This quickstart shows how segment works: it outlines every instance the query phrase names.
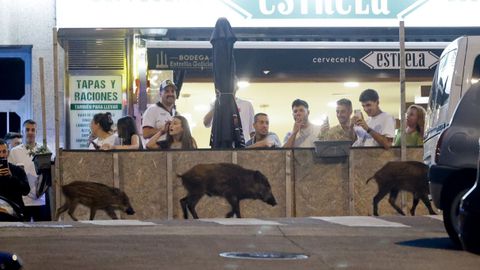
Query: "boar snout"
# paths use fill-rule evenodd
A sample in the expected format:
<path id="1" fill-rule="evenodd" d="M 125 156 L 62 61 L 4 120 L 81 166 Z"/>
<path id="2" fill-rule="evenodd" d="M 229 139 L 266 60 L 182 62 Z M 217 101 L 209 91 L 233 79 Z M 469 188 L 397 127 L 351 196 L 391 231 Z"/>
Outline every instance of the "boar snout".
<path id="1" fill-rule="evenodd" d="M 267 197 L 265 201 L 268 204 L 272 206 L 278 205 L 277 204 L 277 203 L 274 196 L 271 193 L 270 196 Z"/>
<path id="2" fill-rule="evenodd" d="M 132 207 L 128 207 L 125 211 L 127 215 L 134 215 L 135 213 L 135 212 Z"/>

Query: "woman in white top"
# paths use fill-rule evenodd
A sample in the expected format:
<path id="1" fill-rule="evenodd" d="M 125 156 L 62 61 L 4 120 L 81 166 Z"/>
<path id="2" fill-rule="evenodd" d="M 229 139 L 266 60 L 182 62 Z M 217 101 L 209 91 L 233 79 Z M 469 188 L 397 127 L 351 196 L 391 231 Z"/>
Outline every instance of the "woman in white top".
<path id="1" fill-rule="evenodd" d="M 106 150 L 111 149 L 113 145 L 115 145 L 118 139 L 117 135 L 113 133 L 112 129 L 113 121 L 111 115 L 108 111 L 107 113 L 99 113 L 95 114 L 92 121 L 90 126 L 91 128 L 92 135 L 96 137 L 96 139 L 92 140 L 89 145 L 89 150 Z"/>

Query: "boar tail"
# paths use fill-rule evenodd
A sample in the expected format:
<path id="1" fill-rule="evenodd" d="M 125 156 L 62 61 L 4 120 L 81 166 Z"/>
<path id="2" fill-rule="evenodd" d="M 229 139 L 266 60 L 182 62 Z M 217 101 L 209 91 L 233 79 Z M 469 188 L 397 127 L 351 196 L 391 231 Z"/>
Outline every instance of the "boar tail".
<path id="1" fill-rule="evenodd" d="M 375 176 L 373 176 L 371 177 L 366 180 L 366 184 L 368 184 L 369 181 L 373 179 L 374 179 Z"/>

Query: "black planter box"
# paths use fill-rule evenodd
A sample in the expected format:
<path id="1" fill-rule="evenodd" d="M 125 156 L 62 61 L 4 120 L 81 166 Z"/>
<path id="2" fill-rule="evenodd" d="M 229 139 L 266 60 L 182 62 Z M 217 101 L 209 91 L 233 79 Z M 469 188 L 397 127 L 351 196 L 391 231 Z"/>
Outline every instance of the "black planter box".
<path id="1" fill-rule="evenodd" d="M 38 171 L 51 168 L 51 159 L 52 153 L 45 153 L 43 154 L 38 154 L 34 155 L 33 160 L 36 169 L 38 173 Z"/>

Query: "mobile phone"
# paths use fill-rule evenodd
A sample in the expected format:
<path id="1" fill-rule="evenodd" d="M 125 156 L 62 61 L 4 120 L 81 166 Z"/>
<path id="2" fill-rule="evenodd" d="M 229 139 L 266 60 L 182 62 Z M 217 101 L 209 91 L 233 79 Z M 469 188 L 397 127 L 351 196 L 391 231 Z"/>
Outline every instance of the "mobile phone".
<path id="1" fill-rule="evenodd" d="M 0 159 L 0 168 L 8 168 L 8 160 L 6 159 Z"/>
<path id="2" fill-rule="evenodd" d="M 358 118 L 363 119 L 363 115 L 360 109 L 355 109 L 354 112 L 354 116 Z"/>

